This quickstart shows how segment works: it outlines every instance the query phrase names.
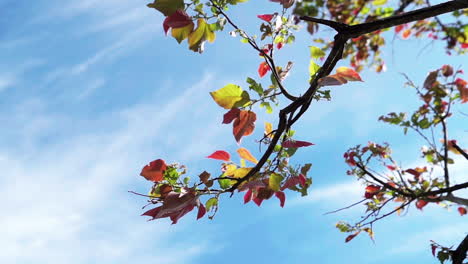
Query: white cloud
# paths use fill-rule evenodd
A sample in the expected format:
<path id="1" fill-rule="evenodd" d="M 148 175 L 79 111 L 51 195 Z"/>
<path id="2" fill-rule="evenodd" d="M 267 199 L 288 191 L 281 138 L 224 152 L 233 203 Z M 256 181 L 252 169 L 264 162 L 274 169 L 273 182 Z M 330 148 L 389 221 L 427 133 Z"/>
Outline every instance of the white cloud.
<path id="1" fill-rule="evenodd" d="M 147 223 L 139 215 L 143 199 L 125 193 L 137 183 L 148 185 L 137 175 L 142 165 L 155 154 L 151 142 L 156 141 L 162 150 L 171 148 L 165 142 L 164 135 L 168 129 L 182 138 L 191 131 L 174 129 L 173 119 L 180 118 L 186 123 L 191 117 L 184 107 L 191 102 L 207 95 L 202 93 L 211 79 L 207 75 L 202 81 L 164 104 L 154 104 L 154 97 L 147 102 L 116 113 L 109 113 L 97 118 L 101 125 L 111 127 L 119 124 L 116 130 L 83 134 L 84 127 L 70 134 L 56 137 L 46 144 L 34 133 L 22 133 L 18 139 L 19 152 L 6 145 L 0 145 L 0 165 L 3 175 L 0 179 L 0 192 L 3 196 L 0 217 L 0 248 L 0 263 L 127 263 L 131 261 L 139 263 L 157 260 L 158 263 L 188 263 L 190 259 L 203 253 L 210 242 L 201 240 L 194 244 L 191 240 L 176 238 L 177 233 L 184 228 L 184 224 L 168 227 L 168 223 Z M 40 104 L 26 104 L 21 108 L 34 107 L 31 111 L 22 110 L 22 115 L 30 114 L 28 121 L 51 119 L 43 129 L 47 131 L 70 123 L 56 122 L 55 117 L 40 110 Z M 208 119 L 189 125 L 195 128 L 208 126 L 212 120 Z M 210 146 L 210 137 L 198 138 L 201 145 Z M 16 123 L 16 129 L 24 128 L 26 124 Z M 20 146 L 23 141 L 31 142 L 25 146 Z M 10 115 L 10 119 L 16 119 L 17 115 Z M 198 231 L 183 230 L 192 233 Z M 182 112 L 186 117 L 180 116 Z"/>
<path id="2" fill-rule="evenodd" d="M 441 226 L 434 227 L 426 231 L 406 236 L 404 240 L 400 241 L 399 245 L 389 250 L 389 254 L 416 253 L 430 250 L 430 240 L 433 240 L 440 244 L 446 246 L 450 246 L 455 244 L 461 242 L 466 235 L 466 230 L 468 230 L 468 222 L 460 222 L 456 223 L 452 223 Z"/>

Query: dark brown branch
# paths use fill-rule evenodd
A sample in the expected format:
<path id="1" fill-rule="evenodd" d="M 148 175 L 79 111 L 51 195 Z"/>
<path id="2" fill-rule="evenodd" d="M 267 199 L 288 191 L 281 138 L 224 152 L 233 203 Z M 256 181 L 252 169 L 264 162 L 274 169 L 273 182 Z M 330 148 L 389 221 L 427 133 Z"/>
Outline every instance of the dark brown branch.
<path id="1" fill-rule="evenodd" d="M 275 64 L 273 58 L 261 49 L 258 46 L 243 30 L 241 30 L 219 6 L 210 1 L 213 6 L 217 9 L 219 13 L 223 15 L 231 26 L 238 31 L 243 32 L 250 46 L 260 53 L 265 59 L 271 68 L 273 75 L 276 80 L 281 91 L 286 98 L 292 101 L 297 100 L 298 98 L 290 94 L 284 87 L 281 82 L 281 80 L 277 73 Z"/>
<path id="2" fill-rule="evenodd" d="M 344 46 L 348 39 L 352 38 L 378 30 L 420 20 L 461 9 L 468 8 L 468 0 L 453 0 L 445 3 L 420 9 L 367 23 L 360 24 L 352 26 L 345 26 L 339 23 L 326 20 L 317 20 L 316 18 L 304 17 L 300 17 L 302 19 L 327 25 L 333 28 L 339 32 L 335 37 L 333 47 L 326 60 L 311 83 L 304 95 L 295 100 L 280 111 L 278 128 L 268 148 L 254 168 L 241 180 L 228 189 L 229 192 L 234 192 L 239 185 L 243 182 L 249 180 L 258 173 L 271 155 L 283 132 L 292 126 L 307 110 L 318 88 L 318 80 L 330 74 L 336 64 L 342 57 L 342 53 Z M 382 182 L 384 186 L 401 194 L 399 190 L 387 184 Z M 294 117 L 292 116 L 299 108 L 300 110 Z M 405 193 L 407 196 L 412 194 Z M 256 45 L 254 42 L 250 45 Z"/>
<path id="3" fill-rule="evenodd" d="M 305 21 L 312 22 L 325 25 L 330 27 L 334 29 L 338 32 L 342 32 L 349 28 L 350 26 L 346 24 L 329 20 L 321 19 L 308 16 L 301 16 L 300 19 Z"/>
<path id="4" fill-rule="evenodd" d="M 454 196 L 455 195 L 450 194 L 446 196 L 443 196 L 439 197 L 439 200 L 444 201 L 442 200 L 448 201 L 462 205 L 463 205 L 468 207 L 468 199 Z"/>
<path id="5" fill-rule="evenodd" d="M 468 154 L 462 149 L 454 142 L 452 142 L 453 147 L 459 152 L 468 160 Z"/>
<path id="6" fill-rule="evenodd" d="M 451 255 L 453 263 L 454 264 L 463 264 L 463 261 L 466 259 L 468 250 L 468 235 L 466 235 L 464 239 L 459 245 L 456 250 L 451 252 L 452 253 Z"/>
<path id="7" fill-rule="evenodd" d="M 442 117 L 441 120 L 442 125 L 443 129 L 444 145 L 444 160 L 443 158 L 444 164 L 444 178 L 446 187 L 450 187 L 449 173 L 448 168 L 448 138 L 447 134 L 448 134 L 447 130 L 447 126 L 444 117 Z"/>
<path id="8" fill-rule="evenodd" d="M 372 22 L 355 25 L 350 27 L 346 32 L 342 32 L 349 38 L 354 38 L 364 34 L 370 33 L 374 31 L 403 24 L 425 19 L 428 18 L 455 11 L 461 9 L 468 8 L 468 0 L 453 0 L 440 4 L 412 11 L 382 19 L 377 20 Z"/>

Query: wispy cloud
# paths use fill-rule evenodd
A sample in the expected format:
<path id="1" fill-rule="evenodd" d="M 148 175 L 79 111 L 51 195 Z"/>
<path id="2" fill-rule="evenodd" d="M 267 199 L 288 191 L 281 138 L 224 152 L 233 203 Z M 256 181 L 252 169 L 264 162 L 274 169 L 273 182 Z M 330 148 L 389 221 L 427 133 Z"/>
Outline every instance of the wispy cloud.
<path id="1" fill-rule="evenodd" d="M 101 263 L 126 263 L 130 261 L 143 262 L 153 261 L 156 255 L 159 263 L 189 263 L 191 258 L 204 253 L 209 241 L 197 241 L 197 245 L 189 239 L 176 239 L 177 233 L 184 228 L 183 222 L 180 226 L 168 228 L 166 223 L 146 223 L 139 215 L 142 200 L 126 193 L 138 181 L 136 177 L 142 165 L 155 155 L 149 142 L 158 141 L 163 150 L 171 148 L 164 143 L 164 130 L 172 125 L 172 120 L 183 112 L 187 104 L 207 95 L 200 92 L 211 79 L 208 75 L 199 83 L 194 85 L 183 93 L 164 104 L 154 105 L 153 99 L 115 113 L 110 113 L 96 118 L 112 128 L 117 124 L 117 130 L 87 134 L 84 127 L 68 135 L 59 136 L 45 144 L 44 140 L 29 139 L 35 134 L 22 134 L 20 140 L 28 141 L 32 143 L 22 147 L 20 153 L 11 150 L 6 144 L 0 145 L 0 166 L 2 170 L 0 189 L 3 199 L 0 217 L 1 246 L 0 263 L 89 263 L 97 261 Z M 53 120 L 55 116 L 44 114 L 28 116 L 31 122 L 39 118 L 43 120 L 52 119 L 49 123 L 53 130 L 62 124 Z M 183 139 L 188 130 L 171 130 Z M 209 125 L 202 121 L 197 125 L 202 127 Z M 36 111 L 22 111 L 24 115 Z M 183 113 L 190 119 L 190 113 Z M 209 141 L 209 137 L 199 141 Z M 196 130 L 197 124 L 191 124 Z M 158 238 L 164 237 L 163 243 Z"/>

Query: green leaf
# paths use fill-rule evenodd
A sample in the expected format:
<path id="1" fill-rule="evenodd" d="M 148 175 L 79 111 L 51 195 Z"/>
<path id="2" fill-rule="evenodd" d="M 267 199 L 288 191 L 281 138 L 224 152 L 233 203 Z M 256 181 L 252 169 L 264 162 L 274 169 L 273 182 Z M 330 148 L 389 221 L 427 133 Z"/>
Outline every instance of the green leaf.
<path id="1" fill-rule="evenodd" d="M 269 102 L 262 102 L 260 105 L 260 107 L 265 107 L 267 113 L 270 114 L 273 112 L 273 108 L 271 106 Z"/>
<path id="2" fill-rule="evenodd" d="M 218 182 L 221 188 L 223 189 L 227 189 L 231 187 L 232 186 L 231 181 L 232 180 L 226 179 L 221 179 L 219 180 L 218 181 Z"/>
<path id="3" fill-rule="evenodd" d="M 218 199 L 215 197 L 211 197 L 213 198 L 208 199 L 205 204 L 206 210 L 206 211 L 210 211 L 213 206 L 217 206 L 218 204 Z"/>
<path id="4" fill-rule="evenodd" d="M 295 154 L 298 149 L 299 148 L 288 148 L 284 151 L 289 155 L 287 156 L 291 157 Z"/>
<path id="5" fill-rule="evenodd" d="M 240 86 L 232 84 L 229 84 L 224 87 L 216 91 L 210 93 L 214 101 L 220 106 L 226 109 L 231 109 L 237 107 L 241 107 L 246 105 L 250 102 L 250 98 L 247 92 L 242 90 Z"/>
<path id="6" fill-rule="evenodd" d="M 270 175 L 269 180 L 269 185 L 270 189 L 275 190 L 273 191 L 278 191 L 280 190 L 280 186 L 282 179 L 283 181 L 283 176 L 282 176 L 278 174 L 274 173 Z"/>
<path id="7" fill-rule="evenodd" d="M 317 73 L 320 68 L 321 67 L 312 60 L 310 61 L 309 72 L 310 76 L 313 76 Z"/>
<path id="8" fill-rule="evenodd" d="M 326 55 L 324 51 L 323 50 L 319 48 L 314 46 L 310 46 L 311 57 L 314 59 L 318 59 L 325 56 Z"/>
<path id="9" fill-rule="evenodd" d="M 249 85 L 249 89 L 254 90 L 260 96 L 262 96 L 264 91 L 264 90 L 261 84 L 258 83 L 253 79 L 249 77 L 248 77 L 246 81 Z"/>
<path id="10" fill-rule="evenodd" d="M 307 176 L 308 171 L 309 171 L 312 166 L 312 164 L 310 163 L 306 163 L 308 164 L 304 164 L 301 169 L 301 173 L 305 176 Z"/>
<path id="11" fill-rule="evenodd" d="M 183 0 L 155 0 L 154 3 L 147 4 L 148 7 L 153 8 L 159 11 L 165 15 L 165 16 L 169 16 L 173 14 L 176 10 L 180 9 L 184 9 L 185 5 Z"/>

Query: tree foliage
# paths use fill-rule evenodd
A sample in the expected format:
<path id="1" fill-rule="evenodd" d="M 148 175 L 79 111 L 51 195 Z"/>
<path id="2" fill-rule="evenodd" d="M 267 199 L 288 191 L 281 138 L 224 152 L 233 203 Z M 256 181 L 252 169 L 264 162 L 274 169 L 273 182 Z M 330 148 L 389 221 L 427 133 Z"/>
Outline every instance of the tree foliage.
<path id="1" fill-rule="evenodd" d="M 188 177 L 186 166 L 157 159 L 144 166 L 140 175 L 153 184 L 148 195 L 150 205 L 157 205 L 143 214 L 153 219 L 170 218 L 173 224 L 197 207 L 197 219 L 206 216 L 212 219 L 218 210 L 218 202 L 222 195 L 243 192 L 244 204 L 252 201 L 259 206 L 274 196 L 278 199 L 281 207 L 285 206 L 287 192 L 293 191 L 305 196 L 312 183 L 310 175 L 312 164 L 296 165 L 291 163 L 293 155 L 301 148 L 315 145 L 303 138 L 296 138 L 292 127 L 315 101 L 332 99 L 327 86 L 344 85 L 348 82 L 363 81 L 358 73 L 367 66 L 381 73 L 386 67 L 380 52 L 387 42 L 382 33 L 391 31 L 402 38 L 424 38 L 430 41 L 444 41 L 447 54 L 465 54 L 468 49 L 468 0 L 454 0 L 434 5 L 428 1 L 350 0 L 343 1 L 303 0 L 269 0 L 277 4 L 277 12 L 270 14 L 258 13 L 258 36 L 250 34 L 241 28 L 229 14 L 230 8 L 242 8 L 241 4 L 248 0 L 157 0 L 147 5 L 164 15 L 163 29 L 180 43 L 186 42 L 191 51 L 203 53 L 206 42 L 215 43 L 216 35 L 230 26 L 230 34 L 251 46 L 259 55 L 259 65 L 254 76 L 246 78 L 246 89 L 237 84 L 228 84 L 210 93 L 212 98 L 224 111 L 223 124 L 232 125 L 233 138 L 239 145 L 260 126 L 253 108 L 257 105 L 271 113 L 274 107 L 279 107 L 279 98 L 285 98 L 289 103 L 280 109 L 276 128 L 270 123 L 264 122 L 264 135 L 258 142 L 267 148 L 259 159 L 241 145 L 237 151 L 241 163 L 233 162 L 232 153 L 217 149 L 206 157 L 220 162 L 220 170 L 212 173 L 203 170 L 197 177 Z M 425 163 L 414 167 L 406 167 L 395 162 L 389 143 L 369 143 L 350 148 L 343 156 L 350 169 L 346 172 L 364 184 L 363 199 L 354 205 L 363 204 L 366 208 L 362 218 L 354 224 L 341 221 L 335 225 L 340 231 L 348 234 L 344 242 L 348 242 L 361 233 L 366 233 L 373 239 L 373 224 L 382 218 L 405 211 L 413 204 L 419 210 L 432 203 L 456 207 L 460 215 L 466 215 L 468 199 L 455 196 L 454 192 L 468 188 L 468 182 L 453 185 L 450 180 L 450 167 L 454 162 L 452 155 L 462 155 L 468 162 L 468 154 L 453 138 L 449 138 L 447 120 L 453 116 L 453 105 L 468 102 L 468 88 L 461 69 L 455 69 L 449 65 L 443 65 L 428 74 L 421 87 L 412 82 L 408 76 L 406 85 L 413 88 L 421 105 L 410 114 L 393 112 L 380 117 L 379 121 L 401 127 L 404 133 L 414 132 L 428 144 L 420 150 Z M 285 50 L 295 39 L 295 35 L 301 27 L 306 27 L 315 45 L 310 47 L 310 81 L 301 96 L 292 95 L 283 84 L 293 66 L 293 61 L 280 67 L 275 59 L 278 52 Z M 465 260 L 468 241 L 467 237 L 455 250 L 432 242 L 432 253 L 442 262 L 450 259 L 455 263 L 461 263 Z M 332 41 L 325 39 L 321 28 L 330 27 L 337 32 Z M 335 68 L 338 60 L 346 59 L 350 66 Z M 437 17 L 442 14 L 451 14 L 443 19 Z M 442 140 L 435 139 L 440 133 Z"/>

